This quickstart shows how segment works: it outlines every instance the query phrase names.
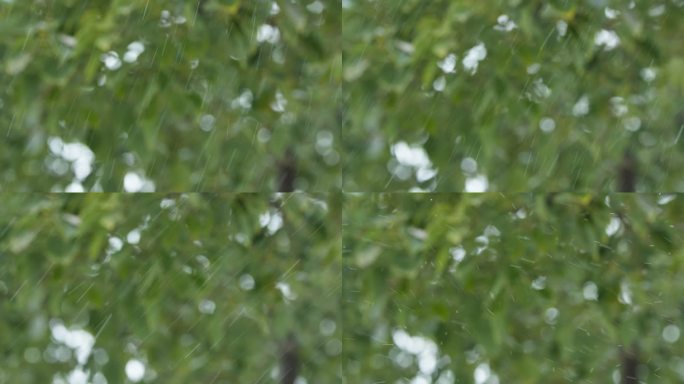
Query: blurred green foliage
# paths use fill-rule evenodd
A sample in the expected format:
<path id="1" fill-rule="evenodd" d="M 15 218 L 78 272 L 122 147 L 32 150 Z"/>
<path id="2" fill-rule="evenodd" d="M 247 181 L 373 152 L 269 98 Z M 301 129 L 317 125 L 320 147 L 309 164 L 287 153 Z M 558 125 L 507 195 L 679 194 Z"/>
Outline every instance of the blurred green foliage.
<path id="1" fill-rule="evenodd" d="M 621 347 L 638 350 L 641 382 L 673 383 L 684 379 L 684 352 L 678 330 L 684 329 L 682 292 L 684 288 L 684 204 L 681 196 L 618 194 L 613 195 L 575 194 L 537 195 L 488 193 L 482 194 L 370 194 L 348 196 L 345 203 L 343 244 L 344 372 L 347 383 L 410 382 L 461 383 L 485 383 L 474 378 L 474 370 L 486 363 L 502 383 L 588 383 L 609 382 L 621 371 Z M 422 350 L 407 351 L 397 330 L 435 342 L 438 352 L 431 363 Z"/>
<path id="2" fill-rule="evenodd" d="M 43 0 L 19 1 L 0 1 L 0 117 L 3 141 L 0 145 L 0 191 L 63 191 L 74 179 L 74 174 L 46 144 L 54 136 L 69 144 L 78 141 L 88 146 L 94 154 L 93 171 L 80 182 L 86 190 L 122 191 L 125 173 L 136 172 L 152 180 L 157 191 L 278 191 L 278 164 L 289 147 L 296 155 L 298 167 L 294 188 L 309 191 L 325 191 L 339 186 L 338 117 L 337 99 L 341 80 L 340 9 L 333 0 L 319 1 L 320 7 L 311 7 L 309 1 L 271 0 L 136 1 L 80 0 L 51 1 Z"/>
<path id="3" fill-rule="evenodd" d="M 507 382 L 590 383 L 618 381 L 625 351 L 636 354 L 642 382 L 684 381 L 684 358 L 679 333 L 683 328 L 684 206 L 679 196 L 645 192 L 683 192 L 684 51 L 678 41 L 684 31 L 684 0 L 641 2 L 626 0 L 341 0 L 230 0 L 170 1 L 0 0 L 0 193 L 0 383 L 60 382 L 78 370 L 117 383 L 126 381 L 126 363 L 136 358 L 145 364 L 145 382 L 278 382 L 285 350 L 296 344 L 299 383 L 486 383 Z M 77 349 L 62 342 L 63 327 L 90 332 L 94 344 L 82 363 Z M 23 194 L 15 192 L 123 191 L 165 194 Z M 253 194 L 279 190 L 292 177 L 292 188 L 315 194 Z M 645 194 L 601 195 L 596 192 L 628 189 Z M 427 191 L 431 194 L 375 194 L 381 191 Z M 507 193 L 465 194 L 461 191 L 499 191 Z M 633 176 L 635 188 L 621 187 Z M 236 194 L 192 193 L 230 191 Z"/>
<path id="4" fill-rule="evenodd" d="M 348 191 L 406 191 L 413 188 L 431 191 L 473 191 L 465 188 L 466 179 L 479 175 L 488 178 L 488 190 L 507 192 L 617 190 L 618 171 L 627 150 L 634 154 L 638 177 L 637 192 L 683 191 L 682 174 L 684 141 L 680 139 L 684 125 L 684 50 L 678 42 L 684 32 L 684 2 L 677 0 L 652 2 L 624 0 L 532 1 L 510 0 L 489 1 L 443 0 L 344 0 L 342 12 L 344 67 L 343 74 L 345 115 L 343 143 L 344 188 Z M 420 167 L 393 155 L 392 145 L 402 142 L 425 150 L 430 162 L 421 173 Z M 465 158 L 475 160 L 475 166 L 460 166 Z"/>
<path id="5" fill-rule="evenodd" d="M 0 383 L 57 383 L 52 378 L 67 377 L 77 365 L 77 349 L 67 349 L 52 329 L 58 323 L 70 329 L 84 329 L 96 338 L 90 354 L 80 369 L 104 375 L 109 383 L 127 383 L 124 367 L 129 359 L 138 359 L 146 363 L 146 381 L 173 383 L 276 382 L 281 341 L 293 333 L 298 346 L 299 375 L 312 383 L 340 381 L 341 325 L 339 317 L 340 274 L 339 199 L 300 194 L 277 195 L 147 194 L 28 195 L 1 194 L 0 210 Z"/>

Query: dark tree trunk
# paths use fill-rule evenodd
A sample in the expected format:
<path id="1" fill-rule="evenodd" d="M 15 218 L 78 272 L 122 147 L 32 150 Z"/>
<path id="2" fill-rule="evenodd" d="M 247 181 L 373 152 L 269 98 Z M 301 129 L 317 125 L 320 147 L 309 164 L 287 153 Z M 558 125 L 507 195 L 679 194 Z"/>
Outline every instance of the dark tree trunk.
<path id="1" fill-rule="evenodd" d="M 624 154 L 618 169 L 618 192 L 635 192 L 636 188 L 637 172 L 637 160 L 634 154 L 628 148 Z M 639 358 L 636 346 L 627 347 L 621 351 L 622 379 L 622 384 L 639 384 L 638 374 Z"/>
<path id="2" fill-rule="evenodd" d="M 639 363 L 636 348 L 633 347 L 630 349 L 622 351 L 621 357 L 622 361 L 622 384 L 639 384 L 638 375 L 638 367 Z"/>
<path id="3" fill-rule="evenodd" d="M 290 334 L 282 343 L 280 349 L 280 384 L 294 384 L 298 374 L 298 370 L 299 360 L 296 340 L 293 334 Z"/>
<path id="4" fill-rule="evenodd" d="M 618 169 L 618 192 L 635 192 L 636 187 L 637 171 L 637 161 L 635 157 L 630 150 L 626 150 L 624 154 L 621 162 Z"/>
<path id="5" fill-rule="evenodd" d="M 284 157 L 279 161 L 278 166 L 278 192 L 290 192 L 294 191 L 294 184 L 297 174 L 297 168 L 296 159 L 294 153 L 290 148 L 285 153 Z"/>

